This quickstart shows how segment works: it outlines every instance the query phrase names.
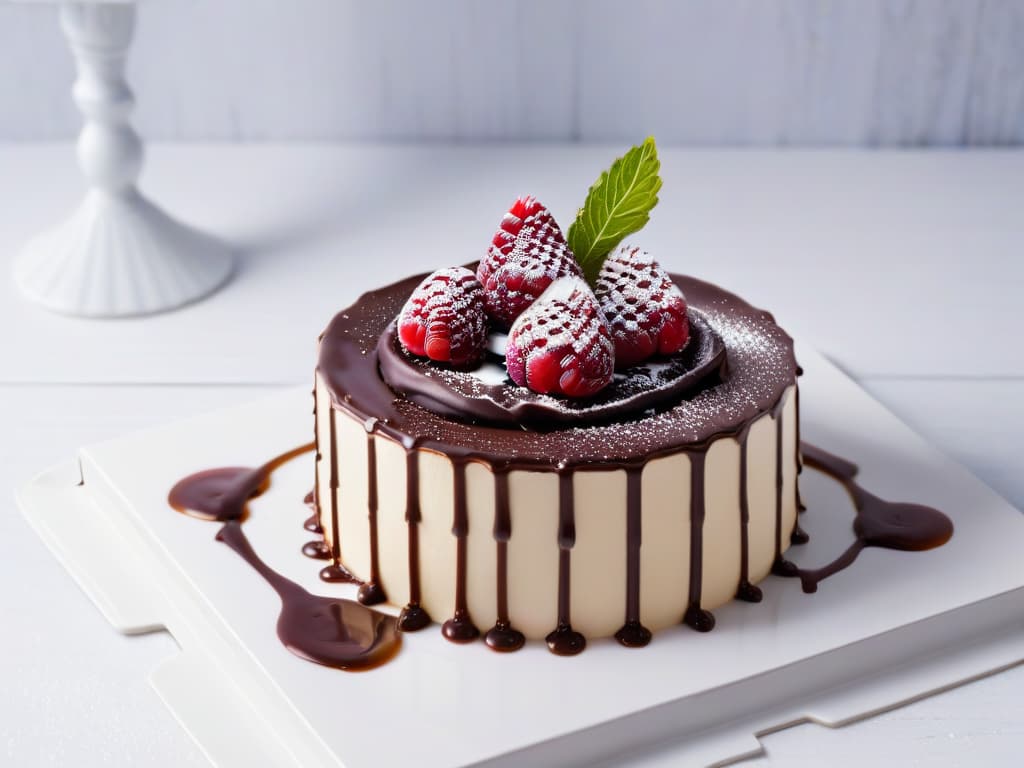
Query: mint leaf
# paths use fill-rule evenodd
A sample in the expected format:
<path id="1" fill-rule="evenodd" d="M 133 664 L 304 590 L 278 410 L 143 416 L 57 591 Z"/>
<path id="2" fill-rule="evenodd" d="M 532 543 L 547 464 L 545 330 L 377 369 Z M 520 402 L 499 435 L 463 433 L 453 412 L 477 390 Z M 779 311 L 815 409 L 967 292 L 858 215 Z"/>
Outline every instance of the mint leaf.
<path id="1" fill-rule="evenodd" d="M 608 170 L 604 171 L 590 189 L 583 207 L 579 211 L 567 234 L 567 241 L 588 281 L 594 284 L 606 257 L 626 236 L 641 229 L 649 220 L 649 214 L 658 201 L 657 194 L 663 184 L 659 176 L 660 164 L 653 136 L 647 138 L 641 145 L 632 147 L 623 157 L 617 159 Z"/>

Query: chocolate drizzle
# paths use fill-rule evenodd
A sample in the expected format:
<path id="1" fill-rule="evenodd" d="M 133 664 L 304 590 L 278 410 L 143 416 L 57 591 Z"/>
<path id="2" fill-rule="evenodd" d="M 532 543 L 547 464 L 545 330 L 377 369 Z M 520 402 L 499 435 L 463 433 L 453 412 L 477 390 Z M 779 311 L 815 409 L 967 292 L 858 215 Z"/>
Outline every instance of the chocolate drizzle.
<path id="1" fill-rule="evenodd" d="M 507 652 L 519 650 L 525 643 L 525 636 L 513 627 L 509 618 L 508 597 L 508 573 L 507 552 L 508 542 L 511 537 L 511 521 L 508 471 L 500 470 L 494 473 L 495 493 L 495 512 L 493 534 L 496 544 L 496 595 L 497 617 L 495 625 L 485 634 L 485 642 L 492 650 Z"/>
<path id="2" fill-rule="evenodd" d="M 225 522 L 216 537 L 234 550 L 265 579 L 280 597 L 282 606 L 277 625 L 278 637 L 292 653 L 315 663 L 346 670 L 364 670 L 383 664 L 396 654 L 401 644 L 397 621 L 392 617 L 348 600 L 314 595 L 272 569 L 256 555 L 242 529 L 249 499 L 264 492 L 274 469 L 293 458 L 314 450 L 315 444 L 309 444 L 283 454 L 255 469 L 234 467 L 209 470 L 194 474 L 176 483 L 167 497 L 171 507 L 204 520 Z"/>
<path id="3" fill-rule="evenodd" d="M 316 505 L 316 494 L 315 489 L 310 491 L 302 501 L 307 507 L 312 507 L 313 513 L 302 522 L 302 526 L 312 534 L 324 534 L 324 527 L 319 520 L 319 510 Z"/>
<path id="4" fill-rule="evenodd" d="M 856 465 L 805 442 L 802 446 L 803 458 L 807 465 L 830 476 L 844 486 L 853 501 L 856 511 L 853 528 L 856 538 L 847 549 L 829 564 L 815 569 L 803 569 L 792 565 L 783 575 L 799 578 L 804 592 L 815 593 L 821 581 L 851 565 L 864 547 L 877 547 L 907 551 L 923 551 L 943 545 L 953 535 L 953 523 L 946 515 L 936 509 L 919 504 L 887 501 L 867 491 L 854 480 L 859 470 Z"/>
<path id="5" fill-rule="evenodd" d="M 312 510 L 312 514 L 304 523 L 304 528 L 309 532 L 322 535 L 323 531 L 321 519 L 321 511 L 319 502 L 320 464 L 323 458 L 321 449 L 318 425 L 319 421 L 316 392 L 315 379 L 312 392 L 314 424 L 314 485 L 312 489 L 303 499 L 303 503 Z"/>
<path id="6" fill-rule="evenodd" d="M 799 519 L 796 519 L 790 535 L 790 543 L 796 545 L 801 545 L 806 544 L 809 540 L 809 536 L 806 531 L 803 530 L 799 523 Z"/>
<path id="7" fill-rule="evenodd" d="M 312 559 L 323 560 L 329 560 L 332 556 L 329 546 L 321 539 L 308 542 L 302 546 L 301 550 L 304 555 Z"/>
<path id="8" fill-rule="evenodd" d="M 738 436 L 740 451 L 739 484 L 741 552 L 740 577 L 735 598 L 745 602 L 757 603 L 763 599 L 763 594 L 761 589 L 749 581 L 749 522 L 748 453 L 747 440 L 749 433 L 749 426 Z"/>
<path id="9" fill-rule="evenodd" d="M 168 496 L 168 502 L 171 507 L 182 513 L 208 521 L 244 520 L 248 514 L 247 504 L 250 499 L 263 493 L 268 486 L 270 476 L 274 469 L 292 459 L 314 449 L 314 444 L 310 443 L 282 454 L 256 468 L 236 467 L 219 468 L 202 471 L 186 477 L 173 486 Z"/>
<path id="10" fill-rule="evenodd" d="M 363 606 L 354 601 L 314 595 L 270 568 L 256 555 L 242 529 L 240 519 L 230 519 L 215 537 L 236 552 L 260 574 L 278 594 L 282 605 L 277 624 L 279 639 L 292 653 L 304 659 L 326 666 L 352 671 L 369 669 L 389 661 L 401 647 L 401 638 L 395 618 Z"/>
<path id="11" fill-rule="evenodd" d="M 782 527 L 782 512 L 784 475 L 782 462 L 783 458 L 783 424 L 782 415 L 785 401 L 781 399 L 771 414 L 776 426 L 775 479 L 775 518 L 774 541 L 775 552 L 771 568 L 771 572 L 777 575 L 788 575 L 796 567 L 782 556 L 782 542 L 783 538 Z"/>
<path id="12" fill-rule="evenodd" d="M 809 536 L 800 525 L 799 515 L 806 510 L 800 495 L 799 481 L 794 483 L 794 502 L 797 514 L 790 537 L 791 544 L 800 545 L 806 544 L 809 540 Z M 795 426 L 795 462 L 798 479 L 803 469 L 803 461 L 801 449 L 800 402 L 800 389 L 798 383 L 794 388 Z M 797 376 L 802 375 L 803 371 L 798 365 Z"/>
<path id="13" fill-rule="evenodd" d="M 376 446 L 372 432 L 372 422 L 367 422 L 367 481 L 368 485 L 367 500 L 369 527 L 370 561 L 370 575 L 369 580 L 363 583 L 358 590 L 358 600 L 365 605 L 372 605 L 387 601 L 387 595 L 380 584 L 379 565 L 378 524 L 378 479 L 376 455 Z"/>
<path id="14" fill-rule="evenodd" d="M 454 478 L 454 511 L 452 532 L 456 540 L 456 551 L 457 565 L 454 616 L 444 623 L 442 630 L 445 637 L 453 642 L 466 643 L 475 640 L 480 634 L 479 630 L 473 623 L 469 615 L 467 604 L 467 556 L 468 518 L 466 482 L 466 462 L 456 460 L 453 464 Z"/>
<path id="15" fill-rule="evenodd" d="M 358 579 L 342 565 L 341 560 L 338 503 L 338 492 L 339 483 L 337 463 L 334 459 L 337 455 L 337 444 L 336 415 L 332 407 L 329 416 L 329 436 L 332 460 L 329 470 L 329 484 L 331 529 L 332 533 L 330 551 L 330 558 L 334 562 L 320 570 L 319 576 L 323 581 L 331 583 L 360 583 Z M 305 546 L 302 552 L 306 553 Z M 321 452 L 317 450 L 318 457 Z M 316 432 L 319 436 L 319 428 Z"/>
<path id="16" fill-rule="evenodd" d="M 431 617 L 421 605 L 420 571 L 418 526 L 421 518 L 419 495 L 419 455 L 416 449 L 406 449 L 406 498 L 405 519 L 407 524 L 408 540 L 409 601 L 402 610 L 399 619 L 400 630 L 409 632 L 421 630 L 431 623 Z"/>
<path id="17" fill-rule="evenodd" d="M 546 638 L 547 645 L 552 652 L 558 655 L 574 655 L 584 651 L 587 641 L 582 634 L 572 629 L 571 621 L 571 550 L 575 543 L 575 513 L 573 479 L 572 474 L 561 471 L 558 476 L 559 500 L 558 541 L 559 552 L 557 616 L 557 626 Z"/>
<path id="18" fill-rule="evenodd" d="M 320 521 L 319 506 L 317 498 L 317 486 L 302 499 L 304 504 L 312 509 L 313 514 L 303 522 L 303 528 L 312 533 L 319 534 L 323 534 L 323 528 Z M 318 463 L 320 459 L 320 455 L 317 451 L 316 458 L 315 473 L 318 479 L 319 471 Z"/>
<path id="19" fill-rule="evenodd" d="M 616 633 L 615 637 L 623 645 L 629 647 L 645 647 L 651 640 L 651 631 L 641 624 L 640 617 L 640 555 L 642 539 L 641 529 L 642 507 L 642 466 L 631 466 L 626 468 L 627 478 L 627 535 L 626 539 L 627 569 L 625 623 Z"/>
<path id="20" fill-rule="evenodd" d="M 699 632 L 707 632 L 714 628 L 715 620 L 711 612 L 701 608 L 703 561 L 703 527 L 705 516 L 705 467 L 706 451 L 694 451 L 688 453 L 691 470 L 690 493 L 690 564 L 688 605 L 683 618 L 683 622 Z"/>

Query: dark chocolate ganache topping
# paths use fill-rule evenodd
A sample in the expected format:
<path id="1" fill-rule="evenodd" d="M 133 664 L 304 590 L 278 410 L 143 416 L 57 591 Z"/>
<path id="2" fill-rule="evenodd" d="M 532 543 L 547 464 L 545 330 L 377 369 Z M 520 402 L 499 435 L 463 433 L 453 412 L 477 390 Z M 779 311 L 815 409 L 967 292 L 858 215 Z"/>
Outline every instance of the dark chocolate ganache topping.
<path id="1" fill-rule="evenodd" d="M 594 397 L 582 399 L 558 398 L 538 393 L 517 385 L 508 378 L 501 355 L 490 353 L 477 369 L 466 371 L 443 367 L 431 361 L 411 356 L 400 347 L 394 322 L 388 325 L 378 344 L 378 358 L 382 377 L 393 390 L 429 410 L 456 420 L 510 426 L 527 425 L 542 429 L 574 424 L 587 425 L 623 419 L 677 404 L 682 398 L 719 382 L 726 359 L 725 344 L 699 312 L 690 310 L 690 338 L 682 351 L 669 357 L 647 361 L 616 373 L 612 382 Z"/>
<path id="2" fill-rule="evenodd" d="M 415 446 L 436 449 L 454 459 L 479 460 L 493 467 L 516 466 L 562 471 L 584 465 L 621 466 L 645 462 L 654 456 L 708 443 L 715 437 L 738 433 L 748 422 L 771 410 L 797 378 L 792 339 L 776 325 L 771 314 L 757 309 L 723 289 L 691 277 L 671 276 L 687 297 L 697 327 L 703 323 L 724 342 L 726 361 L 718 384 L 698 388 L 655 413 L 629 414 L 610 422 L 545 430 L 512 424 L 494 425 L 468 419 L 453 419 L 424 408 L 390 388 L 381 374 L 381 356 L 377 343 L 423 276 L 417 275 L 362 296 L 355 304 L 335 316 L 321 338 L 318 370 L 336 406 L 362 420 L 376 419 L 375 431 L 396 440 L 408 449 Z"/>
<path id="3" fill-rule="evenodd" d="M 398 652 L 401 642 L 397 619 L 352 600 L 314 595 L 269 567 L 255 552 L 241 527 L 247 513 L 247 502 L 266 488 L 273 470 L 290 459 L 312 451 L 315 445 L 310 444 L 285 453 L 256 468 L 229 467 L 203 471 L 182 479 L 170 491 L 167 502 L 180 512 L 202 519 L 226 523 L 215 537 L 237 553 L 262 576 L 277 593 L 281 601 L 281 610 L 277 624 L 278 635 L 284 645 L 297 656 L 322 665 L 353 671 L 368 669 L 386 662 Z"/>

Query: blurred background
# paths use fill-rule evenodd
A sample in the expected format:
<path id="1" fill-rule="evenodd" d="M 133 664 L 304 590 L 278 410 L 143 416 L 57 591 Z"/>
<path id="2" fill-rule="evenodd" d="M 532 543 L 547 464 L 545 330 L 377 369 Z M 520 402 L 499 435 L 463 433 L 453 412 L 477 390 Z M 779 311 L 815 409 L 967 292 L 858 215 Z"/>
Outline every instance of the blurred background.
<path id="1" fill-rule="evenodd" d="M 155 0 L 143 3 L 127 74 L 139 100 L 133 121 L 145 138 L 169 140 L 386 140 L 473 141 L 507 140 L 630 141 L 653 132 L 661 145 L 732 145 L 979 146 L 1019 144 L 1024 138 L 1024 1 L 1010 0 L 520 0 L 499 3 L 449 0 L 426 2 L 315 0 Z M 74 75 L 72 58 L 51 11 L 0 2 L 0 140 L 71 139 L 82 124 L 67 92 Z"/>

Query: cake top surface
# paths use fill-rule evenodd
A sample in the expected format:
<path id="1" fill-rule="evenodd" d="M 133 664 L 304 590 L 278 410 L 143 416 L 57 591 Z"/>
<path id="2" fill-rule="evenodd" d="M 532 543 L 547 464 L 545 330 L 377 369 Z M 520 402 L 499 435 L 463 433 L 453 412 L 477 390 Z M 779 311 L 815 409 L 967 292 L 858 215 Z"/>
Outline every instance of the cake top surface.
<path id="1" fill-rule="evenodd" d="M 351 306 L 336 315 L 321 337 L 318 370 L 335 406 L 366 422 L 367 426 L 409 447 L 434 449 L 454 459 L 482 461 L 496 469 L 513 466 L 555 470 L 586 465 L 618 465 L 643 462 L 655 456 L 702 446 L 715 438 L 739 433 L 755 418 L 775 407 L 786 388 L 794 383 L 797 369 L 792 340 L 775 322 L 771 314 L 710 283 L 675 274 L 671 276 L 688 301 L 725 344 L 727 363 L 719 383 L 702 389 L 661 410 L 590 425 L 581 424 L 541 430 L 518 425 L 496 425 L 446 417 L 425 408 L 392 390 L 381 376 L 378 343 L 424 275 L 417 275 L 363 295 Z"/>

